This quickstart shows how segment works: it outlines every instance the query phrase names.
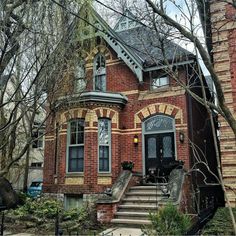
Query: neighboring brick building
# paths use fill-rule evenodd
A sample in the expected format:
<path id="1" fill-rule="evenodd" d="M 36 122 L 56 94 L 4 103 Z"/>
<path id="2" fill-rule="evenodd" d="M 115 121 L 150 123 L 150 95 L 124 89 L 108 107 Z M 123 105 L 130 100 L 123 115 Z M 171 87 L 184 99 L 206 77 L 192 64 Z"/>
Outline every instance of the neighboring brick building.
<path id="1" fill-rule="evenodd" d="M 208 46 L 212 55 L 215 70 L 221 82 L 225 98 L 226 103 L 236 119 L 236 22 L 235 18 L 236 14 L 236 8 L 229 4 L 223 1 L 213 0 L 208 7 L 210 14 L 211 27 L 208 28 Z M 221 158 L 223 178 L 228 192 L 228 195 L 233 206 L 235 206 L 236 200 L 235 190 L 236 186 L 236 163 L 235 159 L 236 155 L 236 144 L 233 132 L 226 121 L 220 115 L 219 119 L 220 125 L 220 142 Z"/>
<path id="2" fill-rule="evenodd" d="M 92 16 L 94 25 L 101 30 L 95 33 L 96 43 L 90 52 L 88 51 L 82 62 L 78 64 L 69 76 L 65 76 L 64 86 L 61 86 L 61 93 L 55 102 L 57 107 L 47 125 L 47 133 L 45 140 L 44 187 L 44 192 L 64 194 L 70 202 L 80 197 L 81 194 L 100 193 L 113 184 L 121 171 L 121 161 L 130 160 L 134 162 L 134 171 L 139 172 L 145 177 L 149 168 L 161 166 L 175 160 L 183 160 L 187 171 L 196 162 L 190 149 L 189 139 L 200 148 L 212 164 L 211 168 L 215 172 L 214 150 L 208 124 L 207 114 L 204 108 L 187 95 L 184 89 L 168 74 L 164 59 L 172 63 L 172 69 L 182 83 L 189 83 L 199 96 L 201 90 L 197 88 L 199 81 L 193 69 L 195 65 L 195 56 L 176 44 L 165 40 L 165 46 L 166 58 L 163 58 L 159 40 L 154 32 L 147 28 L 140 26 L 129 18 L 122 17 L 113 30 L 105 23 L 97 13 L 93 12 Z M 91 30 L 92 26 L 87 25 L 87 31 Z M 134 143 L 134 138 L 138 138 L 138 143 Z"/>

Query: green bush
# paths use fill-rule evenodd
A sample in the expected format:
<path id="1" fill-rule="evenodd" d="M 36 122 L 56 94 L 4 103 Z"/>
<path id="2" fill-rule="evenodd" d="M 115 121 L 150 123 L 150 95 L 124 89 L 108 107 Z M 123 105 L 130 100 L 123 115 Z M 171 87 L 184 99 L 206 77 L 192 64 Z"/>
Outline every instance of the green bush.
<path id="1" fill-rule="evenodd" d="M 9 211 L 7 215 L 8 221 L 9 223 L 14 222 L 20 227 L 27 229 L 36 230 L 33 233 L 37 232 L 38 230 L 43 231 L 47 231 L 54 230 L 55 226 L 55 221 L 58 213 L 60 229 L 62 229 L 65 234 L 71 234 L 83 231 L 87 231 L 91 229 L 96 229 L 100 227 L 97 224 L 96 217 L 96 213 L 95 208 L 90 205 L 85 204 L 81 207 L 65 211 L 63 208 L 62 202 L 57 200 L 53 198 L 41 197 L 37 199 L 27 198 L 27 196 L 24 200 L 24 205 L 20 206 L 16 209 Z"/>
<path id="2" fill-rule="evenodd" d="M 233 226 L 229 211 L 230 210 L 226 207 L 224 208 L 218 208 L 217 211 L 214 216 L 206 225 L 203 230 L 202 235 L 234 235 Z M 235 217 L 236 217 L 236 208 L 233 208 L 233 212 Z"/>
<path id="3" fill-rule="evenodd" d="M 25 200 L 25 204 L 21 206 L 14 210 L 14 214 L 17 216 L 22 217 L 24 217 L 28 215 L 32 215 L 39 218 L 44 219 L 50 219 L 55 217 L 57 213 L 57 211 L 62 211 L 62 203 L 56 200 L 57 199 L 52 199 L 43 197 L 36 199 L 28 198 Z"/>
<path id="4" fill-rule="evenodd" d="M 191 225 L 191 220 L 189 216 L 182 213 L 173 205 L 171 204 L 167 204 L 166 206 L 162 208 L 156 213 L 150 213 L 149 217 L 151 221 L 151 226 L 147 226 L 143 231 L 148 235 L 181 235 L 185 234 L 190 227 Z"/>

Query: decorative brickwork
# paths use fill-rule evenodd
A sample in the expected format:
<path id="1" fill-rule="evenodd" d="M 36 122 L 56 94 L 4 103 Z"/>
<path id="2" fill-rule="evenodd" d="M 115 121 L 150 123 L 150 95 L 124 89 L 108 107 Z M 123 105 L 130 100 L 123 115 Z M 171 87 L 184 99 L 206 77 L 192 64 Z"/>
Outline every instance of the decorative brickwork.
<path id="1" fill-rule="evenodd" d="M 221 83 L 225 96 L 226 104 L 230 107 L 236 119 L 236 52 L 236 23 L 235 19 L 236 11 L 233 7 L 226 3 L 222 1 L 212 1 L 211 8 L 212 34 L 214 67 L 221 81 Z M 235 194 L 232 189 L 236 190 L 236 164 L 235 160 L 236 154 L 236 143 L 234 135 L 231 129 L 224 119 L 224 118 L 220 116 L 218 121 L 221 123 L 220 138 L 220 143 L 222 170 L 224 181 L 226 186 L 228 186 L 228 195 L 233 206 L 235 206 L 236 200 Z"/>

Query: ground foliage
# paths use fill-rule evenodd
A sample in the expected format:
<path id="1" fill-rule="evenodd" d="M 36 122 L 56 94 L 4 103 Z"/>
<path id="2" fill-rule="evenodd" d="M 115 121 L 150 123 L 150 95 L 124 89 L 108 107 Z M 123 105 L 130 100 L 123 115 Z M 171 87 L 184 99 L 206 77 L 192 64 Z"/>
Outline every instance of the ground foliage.
<path id="1" fill-rule="evenodd" d="M 218 208 L 214 216 L 206 225 L 203 230 L 202 234 L 205 235 L 234 235 L 232 221 L 229 214 L 229 209 L 225 207 L 226 208 Z M 236 217 L 236 208 L 233 208 L 233 212 L 235 217 Z"/>
<path id="2" fill-rule="evenodd" d="M 65 235 L 76 233 L 84 232 L 93 230 L 95 231 L 100 229 L 100 227 L 96 220 L 96 212 L 94 207 L 90 204 L 85 204 L 79 208 L 76 208 L 68 210 L 64 210 L 62 202 L 56 199 L 47 197 L 42 197 L 34 199 L 28 197 L 24 197 L 23 204 L 16 209 L 8 211 L 6 215 L 6 230 L 14 233 L 17 228 L 17 232 L 28 232 L 36 234 L 54 234 L 56 218 L 58 217 L 60 230 L 62 230 Z"/>
<path id="3" fill-rule="evenodd" d="M 191 225 L 191 219 L 188 215 L 184 214 L 177 209 L 177 207 L 170 203 L 164 207 L 160 209 L 159 209 L 157 213 L 150 213 L 149 217 L 151 221 L 151 225 L 150 226 L 146 226 L 143 230 L 144 233 L 148 235 L 184 235 L 190 227 Z"/>

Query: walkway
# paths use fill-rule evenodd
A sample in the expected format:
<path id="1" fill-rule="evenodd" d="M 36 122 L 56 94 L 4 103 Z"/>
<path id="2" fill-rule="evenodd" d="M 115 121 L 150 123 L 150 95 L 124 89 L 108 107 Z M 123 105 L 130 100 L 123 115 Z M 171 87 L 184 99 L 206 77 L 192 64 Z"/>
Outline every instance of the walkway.
<path id="1" fill-rule="evenodd" d="M 99 234 L 101 236 L 146 236 L 142 233 L 141 229 L 137 228 L 128 228 L 122 227 L 124 228 L 110 228 L 104 231 Z"/>

